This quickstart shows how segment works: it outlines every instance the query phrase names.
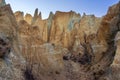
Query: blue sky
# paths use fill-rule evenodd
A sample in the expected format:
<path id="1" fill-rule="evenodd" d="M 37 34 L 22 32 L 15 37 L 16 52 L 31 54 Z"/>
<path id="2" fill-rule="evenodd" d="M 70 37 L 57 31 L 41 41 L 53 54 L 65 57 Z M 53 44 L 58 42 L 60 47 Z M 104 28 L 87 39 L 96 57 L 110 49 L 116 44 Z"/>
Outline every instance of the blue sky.
<path id="1" fill-rule="evenodd" d="M 67 12 L 71 10 L 75 11 L 76 12 L 81 14 L 82 15 L 84 11 L 87 14 L 94 14 L 99 17 L 105 15 L 108 9 L 108 7 L 120 1 L 118 0 L 6 0 L 6 3 L 10 3 L 13 11 L 15 12 L 16 11 L 23 11 L 25 13 L 29 13 L 33 15 L 35 9 L 38 8 L 40 12 L 41 11 L 42 12 L 42 16 L 43 18 L 47 18 L 51 10 L 54 13 L 59 10 L 59 11 L 63 11 Z"/>

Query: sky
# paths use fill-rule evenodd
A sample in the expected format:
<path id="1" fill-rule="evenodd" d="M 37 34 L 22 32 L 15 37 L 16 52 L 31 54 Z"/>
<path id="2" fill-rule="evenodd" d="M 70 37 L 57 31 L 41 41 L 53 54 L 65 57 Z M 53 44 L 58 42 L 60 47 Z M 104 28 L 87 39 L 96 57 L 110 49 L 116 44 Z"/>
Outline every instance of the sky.
<path id="1" fill-rule="evenodd" d="M 36 8 L 38 8 L 41 13 L 42 13 L 42 17 L 43 19 L 48 18 L 50 12 L 52 11 L 54 13 L 57 11 L 62 11 L 66 12 L 71 11 L 71 10 L 77 12 L 75 13 L 80 13 L 82 15 L 84 12 L 89 15 L 89 14 L 93 14 L 98 17 L 100 17 L 106 14 L 109 6 L 113 5 L 114 4 L 119 2 L 119 0 L 6 0 L 7 5 L 9 3 L 11 5 L 13 12 L 18 11 L 22 11 L 25 13 L 23 14 L 28 13 L 29 13 L 33 15 Z"/>

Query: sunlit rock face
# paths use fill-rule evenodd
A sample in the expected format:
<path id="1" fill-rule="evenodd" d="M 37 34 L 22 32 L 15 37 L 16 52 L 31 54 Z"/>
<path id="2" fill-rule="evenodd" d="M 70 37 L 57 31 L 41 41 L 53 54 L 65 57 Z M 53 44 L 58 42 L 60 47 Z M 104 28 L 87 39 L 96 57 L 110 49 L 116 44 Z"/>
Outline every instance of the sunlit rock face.
<path id="1" fill-rule="evenodd" d="M 13 13 L 10 7 L 10 5 L 6 5 L 4 4 L 4 0 L 1 0 L 0 15 L 0 72 L 0 80 L 119 80 L 119 71 L 120 67 L 119 66 L 119 43 L 120 31 L 119 33 L 120 27 L 120 10 L 120 3 L 114 5 L 110 7 L 106 15 L 100 18 L 101 17 L 96 17 L 93 15 L 87 15 L 85 14 L 82 16 L 74 11 L 66 12 L 57 11 L 54 15 L 51 11 L 48 18 L 43 20 L 41 16 L 41 12 L 38 11 L 38 9 L 35 10 L 34 17 L 27 13 L 24 17 L 24 13 L 20 11 Z"/>
<path id="2" fill-rule="evenodd" d="M 24 13 L 19 11 L 18 12 L 14 12 L 16 13 L 14 14 L 17 21 L 18 23 L 19 21 L 24 19 Z"/>
<path id="3" fill-rule="evenodd" d="M 32 16 L 31 15 L 27 13 L 24 18 L 25 18 L 25 22 L 26 20 L 28 24 L 31 24 L 32 20 Z"/>
<path id="4" fill-rule="evenodd" d="M 29 77 L 26 78 L 29 79 L 31 74 L 33 79 L 31 80 L 40 80 L 38 79 L 45 80 L 54 80 L 52 79 L 61 80 L 105 80 L 119 80 L 119 75 L 115 75 L 116 73 L 120 73 L 116 70 L 119 70 L 119 31 L 119 24 L 120 20 L 119 13 L 120 15 L 119 9 L 120 5 L 119 3 L 110 7 L 106 15 L 102 17 L 96 17 L 93 15 L 88 15 L 84 14 L 83 16 L 73 11 L 67 12 L 63 12 L 57 11 L 54 15 L 51 11 L 48 19 L 43 20 L 41 16 L 41 11 L 40 14 L 36 8 L 33 18 L 30 14 L 26 14 L 23 19 L 16 16 L 19 28 L 18 26 L 19 40 L 21 53 L 28 63 L 26 66 L 28 71 L 31 70 L 31 72 L 26 74 L 28 75 L 29 73 Z M 115 70 L 116 72 L 113 71 Z"/>

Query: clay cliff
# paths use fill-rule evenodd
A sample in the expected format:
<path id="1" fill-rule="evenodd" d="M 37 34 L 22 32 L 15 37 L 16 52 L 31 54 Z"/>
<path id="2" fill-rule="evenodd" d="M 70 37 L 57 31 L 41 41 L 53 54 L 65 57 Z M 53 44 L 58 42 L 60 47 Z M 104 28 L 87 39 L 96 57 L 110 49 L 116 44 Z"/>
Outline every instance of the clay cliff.
<path id="1" fill-rule="evenodd" d="M 9 4 L 7 6 L 4 2 L 4 1 L 0 3 L 0 7 L 1 5 L 0 10 L 0 80 L 24 80 L 23 72 L 25 72 L 21 70 L 25 70 L 24 68 L 25 64 L 23 63 L 25 63 L 25 59 L 22 56 L 19 49 L 18 34 L 18 26 L 14 15 Z"/>
<path id="2" fill-rule="evenodd" d="M 0 71 L 1 69 L 0 76 L 0 80 L 120 80 L 119 76 L 120 70 L 120 66 L 119 68 L 120 63 L 119 59 L 120 51 L 119 53 L 120 41 L 120 31 L 119 33 L 120 27 L 120 3 L 118 3 L 114 5 L 109 7 L 107 14 L 102 17 L 97 17 L 93 15 L 87 15 L 85 14 L 81 16 L 80 14 L 73 11 L 68 12 L 64 12 L 58 11 L 55 14 L 51 12 L 50 13 L 48 18 L 43 20 L 41 12 L 40 13 L 38 9 L 35 10 L 34 16 L 33 16 L 29 14 L 28 13 L 24 15 L 24 13 L 20 11 L 13 13 L 9 4 L 7 5 L 4 0 L 1 1 L 4 1 L 0 3 L 0 59 Z"/>

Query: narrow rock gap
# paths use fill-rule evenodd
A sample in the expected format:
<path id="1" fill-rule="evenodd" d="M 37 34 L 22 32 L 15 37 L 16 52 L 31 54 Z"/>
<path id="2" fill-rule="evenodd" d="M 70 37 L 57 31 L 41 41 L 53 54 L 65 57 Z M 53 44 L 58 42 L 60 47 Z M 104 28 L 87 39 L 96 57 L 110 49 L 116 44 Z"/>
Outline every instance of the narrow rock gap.
<path id="1" fill-rule="evenodd" d="M 32 68 L 30 68 L 26 67 L 26 69 L 24 73 L 25 80 L 35 80 L 35 79 L 32 73 Z"/>

